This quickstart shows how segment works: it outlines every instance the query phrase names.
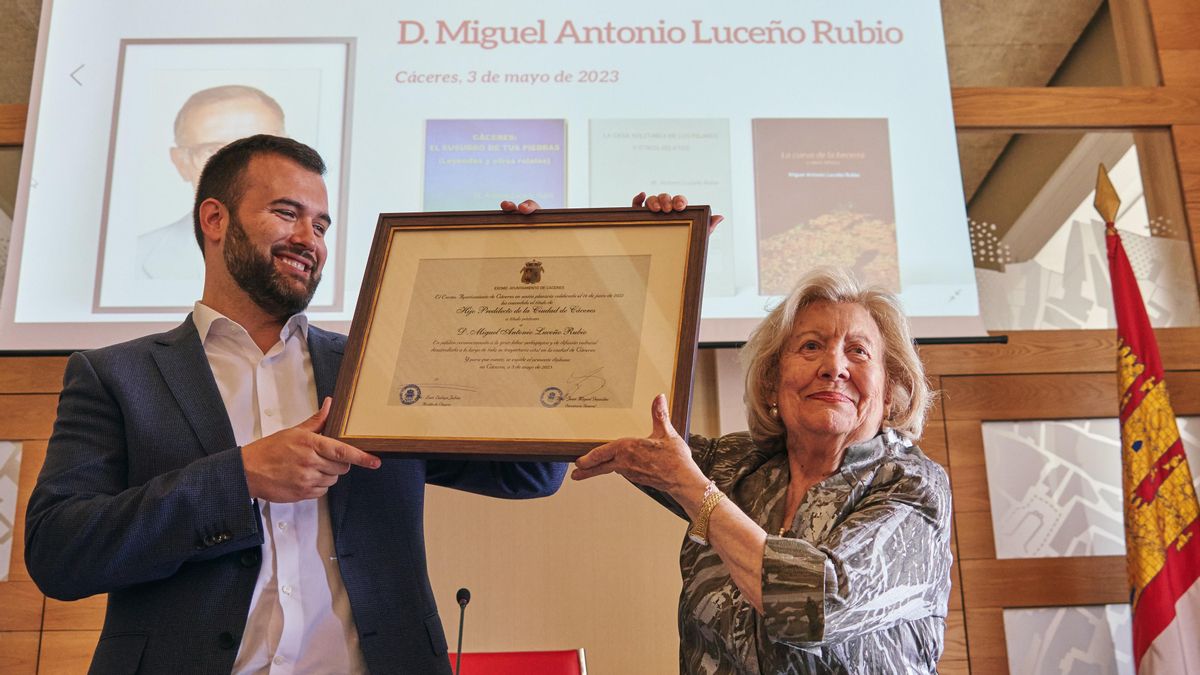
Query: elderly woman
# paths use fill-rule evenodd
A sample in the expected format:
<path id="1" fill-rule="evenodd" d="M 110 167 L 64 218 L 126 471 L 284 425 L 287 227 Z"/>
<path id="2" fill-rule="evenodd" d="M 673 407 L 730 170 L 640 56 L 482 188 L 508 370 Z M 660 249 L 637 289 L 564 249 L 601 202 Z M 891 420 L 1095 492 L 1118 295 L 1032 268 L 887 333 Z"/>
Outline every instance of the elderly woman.
<path id="1" fill-rule="evenodd" d="M 671 428 L 664 396 L 652 404 L 653 433 L 645 439 L 625 438 L 599 447 L 577 460 L 576 480 L 616 471 L 692 523 L 681 550 L 682 590 L 679 609 L 680 669 L 682 673 L 932 673 L 941 654 L 949 588 L 950 490 L 945 472 L 910 442 L 920 436 L 931 395 L 897 300 L 887 292 L 862 287 L 846 273 L 824 270 L 808 274 L 756 330 L 743 351 L 748 365 L 746 396 L 750 430 L 711 440 L 693 436 L 689 445 Z"/>

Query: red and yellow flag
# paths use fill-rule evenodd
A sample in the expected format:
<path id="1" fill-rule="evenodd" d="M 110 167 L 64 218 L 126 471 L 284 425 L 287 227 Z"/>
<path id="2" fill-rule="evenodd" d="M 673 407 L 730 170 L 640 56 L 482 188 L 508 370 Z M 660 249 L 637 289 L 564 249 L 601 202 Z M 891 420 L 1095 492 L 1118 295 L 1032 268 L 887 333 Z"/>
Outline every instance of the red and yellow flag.
<path id="1" fill-rule="evenodd" d="M 1120 202 L 1102 165 L 1098 177 L 1095 205 L 1106 223 L 1106 239 L 1117 323 L 1118 351 L 1117 371 L 1120 396 L 1124 507 L 1128 573 L 1131 589 L 1134 658 L 1138 675 L 1154 673 L 1200 673 L 1200 511 L 1189 467 L 1167 391 L 1161 359 L 1136 280 L 1114 224 Z"/>

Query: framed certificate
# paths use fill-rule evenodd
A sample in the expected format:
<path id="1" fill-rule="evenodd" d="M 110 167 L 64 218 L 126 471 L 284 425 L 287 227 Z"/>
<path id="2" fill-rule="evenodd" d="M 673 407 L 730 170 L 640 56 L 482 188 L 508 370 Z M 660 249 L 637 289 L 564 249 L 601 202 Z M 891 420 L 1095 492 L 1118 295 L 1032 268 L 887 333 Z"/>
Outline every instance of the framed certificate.
<path id="1" fill-rule="evenodd" d="M 650 405 L 656 394 L 666 393 L 674 426 L 686 436 L 698 332 L 709 216 L 708 206 L 692 206 L 681 212 L 660 215 L 640 208 L 541 210 L 529 215 L 489 212 L 386 214 L 380 216 L 325 433 L 367 451 L 426 457 L 466 457 L 500 459 L 574 459 L 597 445 L 623 436 L 645 436 L 651 430 Z"/>

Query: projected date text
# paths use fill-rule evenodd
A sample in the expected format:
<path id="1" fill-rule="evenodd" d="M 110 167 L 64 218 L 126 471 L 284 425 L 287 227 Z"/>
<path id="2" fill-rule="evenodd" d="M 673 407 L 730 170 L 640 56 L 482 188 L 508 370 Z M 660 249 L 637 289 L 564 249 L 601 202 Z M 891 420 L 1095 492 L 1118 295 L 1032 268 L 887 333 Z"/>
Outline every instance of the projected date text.
<path id="1" fill-rule="evenodd" d="M 396 83 L 406 85 L 526 85 L 579 84 L 599 85 L 616 84 L 621 81 L 621 71 L 617 69 L 578 69 L 567 70 L 532 72 L 511 72 L 487 70 L 471 70 L 463 72 L 436 73 L 405 70 L 398 71 L 395 76 Z"/>

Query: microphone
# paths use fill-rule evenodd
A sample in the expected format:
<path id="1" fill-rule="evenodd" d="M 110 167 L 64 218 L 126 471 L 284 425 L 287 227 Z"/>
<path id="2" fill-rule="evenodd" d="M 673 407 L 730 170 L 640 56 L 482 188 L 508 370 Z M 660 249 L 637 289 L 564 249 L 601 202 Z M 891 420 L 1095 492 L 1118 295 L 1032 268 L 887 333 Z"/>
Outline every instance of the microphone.
<path id="1" fill-rule="evenodd" d="M 460 622 L 458 634 L 458 639 L 455 669 L 455 675 L 459 675 L 460 673 L 462 651 L 463 629 L 465 617 L 465 609 L 470 600 L 471 596 L 469 589 L 464 587 L 459 589 L 456 594 L 456 598 L 457 602 L 460 607 Z"/>

